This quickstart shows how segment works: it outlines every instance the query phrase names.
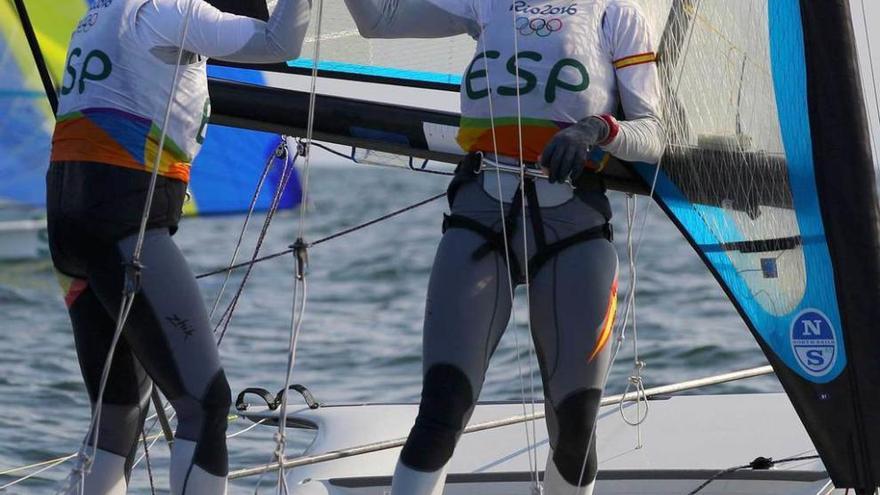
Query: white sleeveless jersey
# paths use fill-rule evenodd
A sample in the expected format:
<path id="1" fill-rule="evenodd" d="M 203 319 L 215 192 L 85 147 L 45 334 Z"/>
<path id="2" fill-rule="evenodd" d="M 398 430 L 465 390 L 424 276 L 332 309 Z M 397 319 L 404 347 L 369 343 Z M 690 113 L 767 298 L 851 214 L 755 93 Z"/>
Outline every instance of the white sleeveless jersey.
<path id="1" fill-rule="evenodd" d="M 135 28 L 138 11 L 150 0 L 95 0 L 72 35 L 60 96 L 58 120 L 53 138 L 52 161 L 91 161 L 142 170 L 152 170 L 155 160 L 172 83 L 179 49 L 162 40 L 148 39 Z M 167 133 L 159 168 L 160 175 L 188 182 L 190 164 L 203 142 L 210 109 L 206 72 L 206 58 L 184 51 L 170 119 L 166 126 Z M 182 35 L 184 12 L 168 12 L 178 17 Z"/>
<path id="2" fill-rule="evenodd" d="M 616 113 L 619 103 L 617 83 L 618 71 L 632 71 L 642 64 L 653 64 L 655 57 L 648 24 L 635 4 L 622 0 L 429 0 L 434 4 L 452 14 L 472 21 L 478 43 L 475 58 L 464 74 L 461 89 L 462 120 L 458 140 L 463 149 L 470 151 L 487 151 L 535 162 L 550 139 L 561 129 L 589 116 Z"/>

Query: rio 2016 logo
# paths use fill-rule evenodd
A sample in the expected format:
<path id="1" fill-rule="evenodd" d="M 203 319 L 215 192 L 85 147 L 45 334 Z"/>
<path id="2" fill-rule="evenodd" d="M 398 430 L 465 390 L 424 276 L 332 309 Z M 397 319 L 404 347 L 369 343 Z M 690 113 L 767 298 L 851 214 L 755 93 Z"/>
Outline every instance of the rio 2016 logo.
<path id="1" fill-rule="evenodd" d="M 566 6 L 562 6 L 550 4 L 546 4 L 541 6 L 535 6 L 528 4 L 528 2 L 524 0 L 517 0 L 511 4 L 510 11 L 528 15 L 560 15 L 564 14 L 571 15 L 576 15 L 578 12 L 577 2 Z"/>
<path id="2" fill-rule="evenodd" d="M 547 37 L 556 32 L 560 31 L 564 26 L 564 22 L 558 18 L 545 19 L 541 18 L 536 18 L 530 19 L 526 17 L 518 17 L 516 20 L 516 28 L 520 35 L 525 36 L 529 36 L 535 34 L 540 37 Z"/>
<path id="3" fill-rule="evenodd" d="M 815 377 L 820 377 L 829 374 L 837 360 L 838 355 L 837 348 L 837 342 L 831 321 L 825 314 L 817 309 L 804 309 L 792 321 L 790 332 L 791 345 L 794 355 L 802 369 L 808 374 Z"/>

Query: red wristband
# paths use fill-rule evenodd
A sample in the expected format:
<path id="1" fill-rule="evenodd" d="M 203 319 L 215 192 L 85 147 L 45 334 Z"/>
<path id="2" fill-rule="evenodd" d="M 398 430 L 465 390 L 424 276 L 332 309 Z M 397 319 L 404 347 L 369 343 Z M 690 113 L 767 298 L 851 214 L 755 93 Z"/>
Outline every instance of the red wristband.
<path id="1" fill-rule="evenodd" d="M 612 143 L 619 134 L 620 128 L 618 121 L 612 115 L 608 114 L 604 114 L 596 117 L 604 121 L 608 128 L 608 134 L 605 140 L 599 143 L 600 146 L 604 146 Z"/>

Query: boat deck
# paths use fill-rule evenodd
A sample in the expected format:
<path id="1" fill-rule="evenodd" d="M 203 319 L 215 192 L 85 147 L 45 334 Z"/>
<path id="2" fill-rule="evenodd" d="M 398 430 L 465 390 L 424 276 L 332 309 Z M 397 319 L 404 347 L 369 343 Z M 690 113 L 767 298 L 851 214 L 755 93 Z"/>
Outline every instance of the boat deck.
<path id="1" fill-rule="evenodd" d="M 604 407 L 599 414 L 598 435 L 600 470 L 596 494 L 686 494 L 724 469 L 748 464 L 759 456 L 776 460 L 815 455 L 815 450 L 785 394 L 750 394 L 746 395 L 698 395 L 649 400 L 649 413 L 641 428 L 642 448 L 638 447 L 639 431 L 622 420 L 617 406 Z M 525 425 L 515 424 L 463 435 L 450 466 L 445 495 L 497 495 L 530 494 L 531 472 Z M 418 406 L 410 404 L 367 404 L 295 410 L 288 415 L 288 426 L 317 429 L 317 437 L 304 455 L 308 456 L 405 437 L 415 418 Z M 390 479 L 400 448 L 395 448 L 290 468 L 288 478 L 297 495 L 384 495 L 389 493 Z M 700 495 L 748 494 L 813 495 L 834 493 L 821 460 L 812 459 L 778 464 L 768 470 L 743 470 L 723 475 L 700 491 Z M 469 425 L 523 415 L 522 404 L 479 404 Z M 543 419 L 535 423 L 539 468 L 542 472 L 548 452 L 547 433 Z M 274 418 L 277 425 L 277 412 L 248 414 L 251 419 Z M 629 402 L 624 409 L 630 419 L 635 417 L 637 404 Z"/>

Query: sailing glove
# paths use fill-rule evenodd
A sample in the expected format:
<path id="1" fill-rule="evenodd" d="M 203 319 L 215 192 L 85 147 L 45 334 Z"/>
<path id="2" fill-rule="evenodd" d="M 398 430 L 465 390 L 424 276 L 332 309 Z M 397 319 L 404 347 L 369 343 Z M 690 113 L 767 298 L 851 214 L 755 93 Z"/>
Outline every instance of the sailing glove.
<path id="1" fill-rule="evenodd" d="M 545 148 L 540 159 L 540 165 L 548 170 L 550 183 L 563 182 L 570 178 L 573 181 L 577 179 L 583 171 L 588 159 L 590 148 L 598 144 L 605 144 L 612 139 L 612 117 L 607 117 L 592 116 L 584 119 L 557 133 Z"/>

